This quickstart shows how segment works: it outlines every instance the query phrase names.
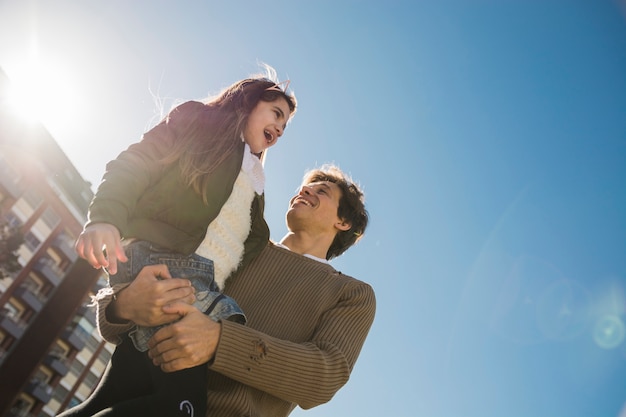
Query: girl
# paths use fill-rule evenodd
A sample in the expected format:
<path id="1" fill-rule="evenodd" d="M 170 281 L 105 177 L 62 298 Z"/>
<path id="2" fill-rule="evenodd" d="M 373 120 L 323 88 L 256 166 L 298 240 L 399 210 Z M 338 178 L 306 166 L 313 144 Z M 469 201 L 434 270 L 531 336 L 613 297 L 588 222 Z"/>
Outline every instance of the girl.
<path id="1" fill-rule="evenodd" d="M 77 253 L 93 266 L 107 268 L 111 292 L 120 291 L 147 264 L 166 264 L 171 277 L 188 278 L 195 289 L 195 306 L 216 320 L 228 319 L 245 323 L 245 316 L 234 301 L 219 293 L 227 277 L 240 266 L 245 265 L 264 248 L 269 238 L 269 230 L 263 218 L 264 176 L 262 162 L 266 150 L 277 142 L 296 110 L 296 98 L 274 80 L 275 72 L 269 67 L 269 76 L 244 79 L 227 88 L 216 98 L 205 103 L 190 101 L 175 108 L 156 126 L 107 165 L 106 171 L 90 206 L 88 220 L 76 244 Z M 60 416 L 166 416 L 187 415 L 204 416 L 206 408 L 206 365 L 168 374 L 153 365 L 145 352 L 150 337 L 158 328 L 135 327 L 116 348 L 102 380 L 90 398 Z"/>

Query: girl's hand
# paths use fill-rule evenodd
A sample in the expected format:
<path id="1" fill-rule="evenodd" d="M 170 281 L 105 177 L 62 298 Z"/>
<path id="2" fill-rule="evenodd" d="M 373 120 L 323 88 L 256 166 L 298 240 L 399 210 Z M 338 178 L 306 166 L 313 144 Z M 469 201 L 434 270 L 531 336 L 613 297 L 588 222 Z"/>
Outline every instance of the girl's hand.
<path id="1" fill-rule="evenodd" d="M 75 247 L 77 254 L 86 260 L 95 268 L 107 268 L 109 274 L 113 275 L 117 273 L 117 262 L 125 262 L 128 260 L 122 247 L 120 234 L 117 228 L 111 224 L 105 223 L 96 223 L 85 228 L 78 238 Z"/>

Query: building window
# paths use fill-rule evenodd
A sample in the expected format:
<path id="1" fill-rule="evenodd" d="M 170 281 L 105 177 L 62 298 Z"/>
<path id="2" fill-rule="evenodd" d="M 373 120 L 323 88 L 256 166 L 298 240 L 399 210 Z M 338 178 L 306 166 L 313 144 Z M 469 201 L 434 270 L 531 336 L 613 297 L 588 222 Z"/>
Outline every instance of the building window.
<path id="1" fill-rule="evenodd" d="M 110 351 L 109 352 L 106 348 L 102 350 L 99 356 L 99 359 L 102 360 L 103 363 L 108 363 L 112 355 Z"/>
<path id="2" fill-rule="evenodd" d="M 79 360 L 75 359 L 72 363 L 70 367 L 71 372 L 75 375 L 78 376 L 81 374 L 85 367 Z"/>
<path id="3" fill-rule="evenodd" d="M 81 404 L 82 401 L 77 398 L 78 397 L 73 397 L 70 401 L 68 405 L 67 409 L 72 408 L 80 404 Z"/>
<path id="4" fill-rule="evenodd" d="M 89 387 L 95 387 L 99 379 L 99 376 L 96 376 L 94 373 L 90 371 L 86 376 L 83 383 Z"/>
<path id="5" fill-rule="evenodd" d="M 41 218 L 44 222 L 50 229 L 54 229 L 59 223 L 61 220 L 59 216 L 50 208 L 47 208 L 44 212 Z"/>
<path id="6" fill-rule="evenodd" d="M 31 408 L 33 406 L 33 402 L 28 400 L 25 398 L 18 398 L 15 402 L 11 408 L 9 415 L 24 416 L 28 416 L 28 412 Z"/>
<path id="7" fill-rule="evenodd" d="M 15 299 L 11 299 L 3 306 L 2 307 L 2 316 L 15 319 L 15 320 L 19 319 L 24 310 L 24 307 L 20 308 L 17 306 L 12 302 Z"/>
<path id="8" fill-rule="evenodd" d="M 25 280 L 23 285 L 21 286 L 28 289 L 32 292 L 36 294 L 39 294 L 43 292 L 42 290 L 43 290 L 44 285 L 42 281 L 31 273 Z"/>
<path id="9" fill-rule="evenodd" d="M 38 249 L 41 244 L 41 240 L 40 240 L 30 231 L 28 231 L 24 236 L 24 243 L 28 249 L 32 252 L 34 252 Z"/>
<path id="10" fill-rule="evenodd" d="M 43 384 L 47 384 L 50 380 L 51 376 L 48 372 L 44 372 L 41 368 L 36 371 L 36 372 L 34 376 L 33 376 L 31 380 L 39 382 Z"/>
<path id="11" fill-rule="evenodd" d="M 87 340 L 87 343 L 86 343 L 88 347 L 91 352 L 95 352 L 98 348 L 100 343 L 92 334 Z"/>
<path id="12" fill-rule="evenodd" d="M 9 211 L 4 216 L 7 222 L 10 227 L 21 227 L 23 223 L 13 212 Z"/>
<path id="13" fill-rule="evenodd" d="M 33 211 L 37 209 L 43 202 L 44 201 L 43 197 L 34 191 L 35 190 L 29 189 L 23 196 L 24 201 L 27 202 L 30 207 L 31 207 Z"/>
<path id="14" fill-rule="evenodd" d="M 53 398 L 57 401 L 61 403 L 63 402 L 67 395 L 68 395 L 69 391 L 60 384 L 55 388 L 55 389 L 53 393 Z"/>

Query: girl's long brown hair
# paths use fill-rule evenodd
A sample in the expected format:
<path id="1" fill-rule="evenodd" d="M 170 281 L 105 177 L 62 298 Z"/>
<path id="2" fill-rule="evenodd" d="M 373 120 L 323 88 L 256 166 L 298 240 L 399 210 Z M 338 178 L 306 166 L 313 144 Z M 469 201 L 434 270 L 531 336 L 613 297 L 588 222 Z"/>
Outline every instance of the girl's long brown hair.
<path id="1" fill-rule="evenodd" d="M 192 115 L 182 115 L 184 119 L 177 122 L 177 135 L 171 154 L 161 161 L 166 164 L 178 162 L 184 182 L 201 195 L 206 203 L 207 198 L 205 194 L 206 184 L 210 175 L 236 148 L 242 142 L 242 134 L 250 114 L 260 100 L 270 102 L 280 99 L 286 100 L 290 109 L 290 117 L 296 112 L 296 100 L 294 96 L 275 88 L 268 91 L 268 88 L 276 87 L 277 83 L 266 78 L 249 78 L 237 82 L 226 89 L 215 98 L 207 102 L 202 112 L 197 112 Z M 172 114 L 171 112 L 166 118 L 166 122 Z"/>

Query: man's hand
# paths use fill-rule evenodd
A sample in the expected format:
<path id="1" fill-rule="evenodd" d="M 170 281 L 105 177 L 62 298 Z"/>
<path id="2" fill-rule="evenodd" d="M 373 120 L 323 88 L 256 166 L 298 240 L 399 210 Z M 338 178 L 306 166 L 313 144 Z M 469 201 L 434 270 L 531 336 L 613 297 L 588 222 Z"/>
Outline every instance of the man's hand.
<path id="1" fill-rule="evenodd" d="M 183 316 L 181 320 L 159 330 L 149 341 L 149 355 L 155 365 L 160 367 L 164 372 L 171 372 L 189 368 L 205 363 L 213 358 L 220 338 L 221 324 L 214 321 L 193 306 L 183 303 L 177 303 L 164 307 L 164 310 L 172 314 Z"/>
<path id="2" fill-rule="evenodd" d="M 95 268 L 106 268 L 111 275 L 117 274 L 117 261 L 126 262 L 127 258 L 121 243 L 121 239 L 119 231 L 114 225 L 106 223 L 97 223 L 89 226 L 84 229 L 78 238 L 75 247 L 77 254 L 86 260 Z"/>
<path id="3" fill-rule="evenodd" d="M 172 322 L 181 317 L 177 309 L 171 309 L 167 311 L 164 307 L 169 304 L 178 303 L 185 305 L 191 304 L 195 301 L 194 290 L 189 280 L 185 279 L 172 278 L 166 265 L 151 265 L 143 268 L 134 280 L 125 288 L 117 294 L 117 300 L 111 302 L 107 311 L 108 319 L 113 322 L 131 321 L 138 325 L 151 327 Z"/>

